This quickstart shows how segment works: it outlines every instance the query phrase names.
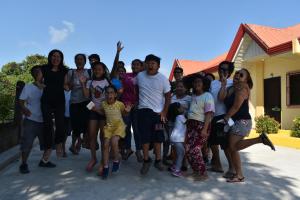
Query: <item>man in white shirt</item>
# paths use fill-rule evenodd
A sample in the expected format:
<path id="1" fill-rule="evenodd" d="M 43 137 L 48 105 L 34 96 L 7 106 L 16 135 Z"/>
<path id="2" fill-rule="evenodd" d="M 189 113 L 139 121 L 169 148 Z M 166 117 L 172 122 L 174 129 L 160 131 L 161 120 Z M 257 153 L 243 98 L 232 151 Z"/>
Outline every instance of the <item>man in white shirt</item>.
<path id="1" fill-rule="evenodd" d="M 155 162 L 154 166 L 158 169 L 162 171 L 163 167 L 161 163 L 161 144 L 164 140 L 164 124 L 167 122 L 166 117 L 171 98 L 170 89 L 170 84 L 168 80 L 165 76 L 158 72 L 160 65 L 160 58 L 152 54 L 145 57 L 145 61 L 146 65 L 146 70 L 138 74 L 137 79 L 137 83 L 139 91 L 138 118 L 139 130 L 143 149 L 143 153 L 144 159 L 143 166 L 140 172 L 143 175 L 147 174 L 151 164 L 151 160 L 149 157 L 149 144 L 154 143 L 155 158 Z"/>
<path id="2" fill-rule="evenodd" d="M 223 131 L 223 127 L 216 123 L 223 118 L 227 111 L 224 102 L 220 101 L 218 97 L 221 90 L 225 90 L 233 84 L 233 80 L 229 79 L 234 69 L 234 64 L 228 61 L 224 61 L 219 64 L 218 70 L 219 78 L 221 79 L 212 81 L 210 91 L 214 99 L 215 105 L 215 109 L 214 118 L 212 119 L 211 126 L 212 127 L 208 142 L 213 154 L 211 164 L 212 164 L 211 171 L 223 173 L 222 165 L 220 160 L 219 151 L 219 144 L 224 151 L 228 162 L 229 168 L 225 175 L 227 179 L 229 176 L 233 175 L 235 170 L 233 168 L 229 152 L 228 151 L 228 135 Z"/>
<path id="3" fill-rule="evenodd" d="M 57 166 L 49 161 L 48 160 L 51 153 L 51 149 L 45 150 L 43 134 L 43 119 L 41 109 L 41 98 L 43 91 L 44 85 L 42 84 L 43 76 L 42 72 L 39 66 L 34 66 L 31 70 L 31 74 L 34 79 L 34 83 L 26 84 L 23 89 L 19 98 L 20 104 L 21 109 L 24 116 L 23 126 L 23 130 L 20 143 L 21 157 L 22 162 L 19 168 L 20 173 L 25 174 L 30 172 L 28 168 L 27 161 L 29 155 L 35 138 L 38 137 L 40 145 L 40 149 L 45 151 L 41 160 L 39 164 L 40 167 L 44 167 L 51 168 Z"/>

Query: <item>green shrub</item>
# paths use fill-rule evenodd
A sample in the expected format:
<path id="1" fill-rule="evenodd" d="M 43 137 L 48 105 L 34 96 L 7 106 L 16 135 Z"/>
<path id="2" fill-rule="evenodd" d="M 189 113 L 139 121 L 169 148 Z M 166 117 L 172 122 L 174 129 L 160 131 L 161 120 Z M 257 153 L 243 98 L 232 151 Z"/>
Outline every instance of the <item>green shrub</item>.
<path id="1" fill-rule="evenodd" d="M 270 117 L 266 115 L 267 116 L 260 116 L 255 118 L 256 126 L 256 132 L 259 133 L 264 133 L 268 134 L 273 133 L 278 133 L 278 132 L 280 125 L 275 119 Z"/>
<path id="2" fill-rule="evenodd" d="M 293 120 L 293 125 L 291 135 L 293 137 L 299 137 L 300 139 L 300 117 L 298 117 Z"/>

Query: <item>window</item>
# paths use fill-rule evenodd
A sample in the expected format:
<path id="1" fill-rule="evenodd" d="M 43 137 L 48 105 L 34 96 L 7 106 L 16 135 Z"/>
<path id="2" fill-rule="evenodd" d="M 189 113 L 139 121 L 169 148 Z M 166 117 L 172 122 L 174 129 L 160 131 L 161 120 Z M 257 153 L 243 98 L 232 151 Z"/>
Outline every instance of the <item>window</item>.
<path id="1" fill-rule="evenodd" d="M 290 106 L 300 106 L 300 71 L 296 72 L 292 72 L 287 74 L 287 105 Z"/>

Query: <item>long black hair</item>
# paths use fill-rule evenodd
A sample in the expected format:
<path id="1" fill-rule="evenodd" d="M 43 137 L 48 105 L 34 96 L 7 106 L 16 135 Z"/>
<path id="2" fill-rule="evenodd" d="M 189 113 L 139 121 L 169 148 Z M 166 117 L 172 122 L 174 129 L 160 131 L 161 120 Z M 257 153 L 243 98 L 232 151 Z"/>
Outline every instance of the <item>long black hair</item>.
<path id="1" fill-rule="evenodd" d="M 62 52 L 63 51 L 61 51 L 57 49 L 54 49 L 50 51 L 48 55 L 48 67 L 49 65 L 52 69 L 53 66 L 51 62 L 51 58 L 53 55 L 53 54 L 57 52 L 57 54 L 58 52 L 61 58 L 61 61 L 59 65 L 59 68 L 62 69 L 66 69 L 66 66 L 64 64 L 64 56 Z"/>

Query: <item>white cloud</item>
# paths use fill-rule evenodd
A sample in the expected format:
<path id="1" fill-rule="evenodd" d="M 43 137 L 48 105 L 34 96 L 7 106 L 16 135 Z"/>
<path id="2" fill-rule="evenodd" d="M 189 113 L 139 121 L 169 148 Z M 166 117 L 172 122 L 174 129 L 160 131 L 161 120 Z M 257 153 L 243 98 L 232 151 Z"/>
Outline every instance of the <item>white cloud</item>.
<path id="1" fill-rule="evenodd" d="M 39 48 L 41 45 L 38 43 L 34 41 L 22 41 L 24 42 L 19 42 L 19 47 L 23 48 L 26 47 L 30 47 Z"/>
<path id="2" fill-rule="evenodd" d="M 62 21 L 62 22 L 64 26 L 63 28 L 59 29 L 52 26 L 49 27 L 49 32 L 51 39 L 50 37 L 50 42 L 53 44 L 61 43 L 62 41 L 66 40 L 66 39 L 70 34 L 74 32 L 75 28 L 74 24 L 71 22 L 66 21 Z"/>

